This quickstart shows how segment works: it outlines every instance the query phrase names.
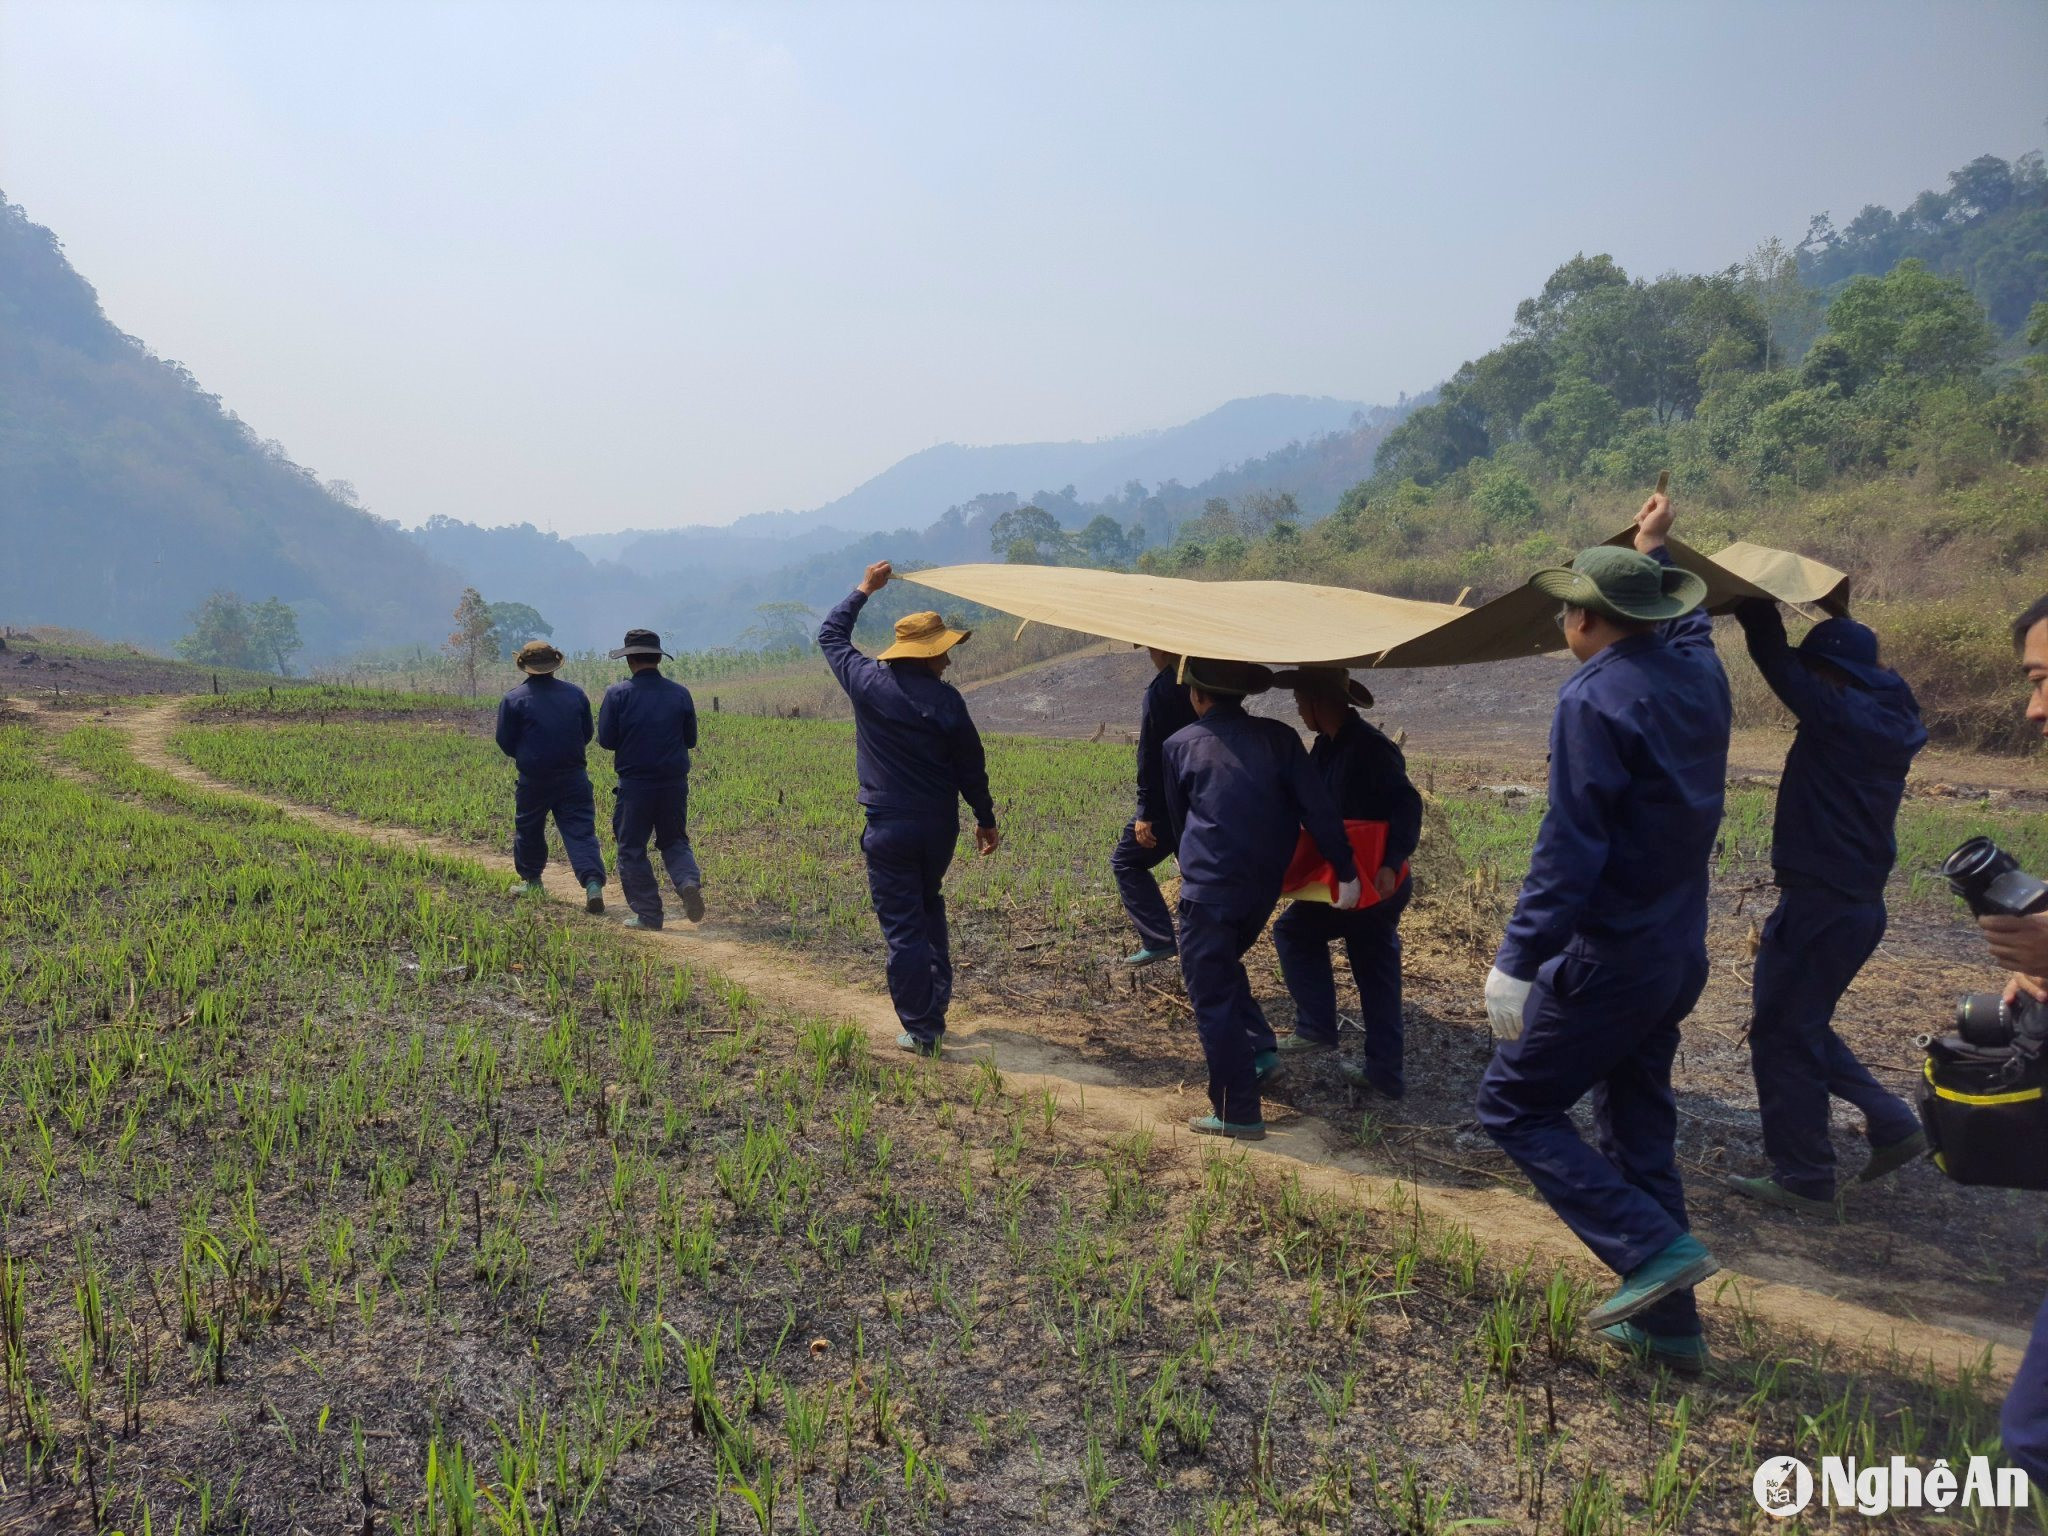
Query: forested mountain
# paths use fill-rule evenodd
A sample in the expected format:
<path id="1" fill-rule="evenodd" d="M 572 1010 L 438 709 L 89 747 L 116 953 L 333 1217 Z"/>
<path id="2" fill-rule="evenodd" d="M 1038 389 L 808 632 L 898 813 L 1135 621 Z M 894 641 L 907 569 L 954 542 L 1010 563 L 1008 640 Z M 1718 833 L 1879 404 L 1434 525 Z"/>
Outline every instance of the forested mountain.
<path id="1" fill-rule="evenodd" d="M 1798 272 L 1807 284 L 1831 290 L 1855 276 L 1884 274 L 1904 259 L 1918 259 L 1937 275 L 1959 278 L 1966 284 L 2000 334 L 2009 337 L 2022 329 L 2034 304 L 2048 300 L 2048 171 L 2038 150 L 2010 162 L 1986 154 L 1950 174 L 1948 192 L 1928 190 L 1899 212 L 1868 204 L 1839 231 L 1828 214 L 1815 215 L 1797 250 Z"/>
<path id="2" fill-rule="evenodd" d="M 226 587 L 256 601 L 275 596 L 294 607 L 309 652 L 330 654 L 375 642 L 439 639 L 461 583 L 396 527 L 355 506 L 345 485 L 324 486 L 275 444 L 263 441 L 178 364 L 158 357 L 108 321 L 91 286 L 72 269 L 53 234 L 0 197 L 0 587 L 0 611 L 13 623 L 53 622 L 165 647 L 187 629 L 188 615 L 209 591 Z"/>

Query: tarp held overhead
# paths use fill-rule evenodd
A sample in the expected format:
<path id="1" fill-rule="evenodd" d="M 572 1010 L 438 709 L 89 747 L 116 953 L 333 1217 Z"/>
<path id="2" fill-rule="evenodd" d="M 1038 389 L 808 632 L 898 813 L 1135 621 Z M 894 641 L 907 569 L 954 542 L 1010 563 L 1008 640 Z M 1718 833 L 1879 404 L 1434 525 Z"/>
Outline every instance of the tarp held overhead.
<path id="1" fill-rule="evenodd" d="M 1016 564 L 974 564 L 900 573 L 902 579 L 1038 623 L 1190 655 L 1282 665 L 1311 664 L 1366 666 L 1384 649 L 1422 635 L 1467 612 L 1453 605 L 1390 597 L 1364 591 L 1281 581 L 1209 582 L 1087 569 Z"/>
<path id="2" fill-rule="evenodd" d="M 1433 666 L 1504 660 L 1563 648 L 1556 622 L 1557 601 L 1526 585 L 1474 610 L 1350 589 L 1279 581 L 1208 582 L 1086 569 L 1013 564 L 975 564 L 902 573 L 902 579 L 1034 622 L 1188 655 L 1272 665 Z M 1709 608 L 1719 612 L 1745 597 L 1772 597 L 1796 604 L 1818 603 L 1847 589 L 1843 573 L 1806 557 L 1749 543 L 1732 544 L 1710 559 L 1674 538 L 1668 542 L 1674 561 L 1707 580 Z M 1632 527 L 1609 542 L 1631 540 Z"/>

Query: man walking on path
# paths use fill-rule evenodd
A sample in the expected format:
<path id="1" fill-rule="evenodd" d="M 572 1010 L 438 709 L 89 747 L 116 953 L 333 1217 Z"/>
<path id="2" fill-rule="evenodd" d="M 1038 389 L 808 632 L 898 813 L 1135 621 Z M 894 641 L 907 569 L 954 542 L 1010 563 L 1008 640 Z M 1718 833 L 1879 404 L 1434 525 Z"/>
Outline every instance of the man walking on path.
<path id="1" fill-rule="evenodd" d="M 1197 721 L 1169 738 L 1163 750 L 1165 796 L 1180 859 L 1179 950 L 1185 985 L 1208 1066 L 1211 1113 L 1189 1121 L 1194 1133 L 1257 1141 L 1265 1136 L 1259 1084 L 1277 1065 L 1276 1040 L 1254 996 L 1242 958 L 1263 931 L 1280 894 L 1301 831 L 1305 828 L 1339 879 L 1338 908 L 1355 908 L 1361 893 L 1356 863 L 1335 804 L 1293 729 L 1281 721 L 1249 715 L 1242 704 L 1247 693 L 1264 690 L 1270 677 L 1264 668 L 1246 663 L 1188 658 L 1183 669 Z"/>
<path id="2" fill-rule="evenodd" d="M 1110 859 L 1124 909 L 1139 934 L 1139 948 L 1124 961 L 1129 967 L 1142 967 L 1173 956 L 1177 951 L 1173 922 L 1153 871 L 1174 854 L 1174 843 L 1164 798 L 1162 748 L 1167 739 L 1196 719 L 1187 691 L 1175 676 L 1180 658 L 1167 651 L 1148 648 L 1155 672 L 1143 695 L 1137 753 L 1137 801 L 1135 818 L 1124 829 Z"/>
<path id="3" fill-rule="evenodd" d="M 1580 667 L 1561 687 L 1551 733 L 1549 801 L 1518 902 L 1484 991 L 1498 1048 L 1482 1079 L 1476 1105 L 1481 1126 L 1524 1171 L 1556 1213 L 1623 1282 L 1587 1319 L 1609 1341 L 1682 1372 L 1702 1370 L 1708 1357 L 1691 1288 L 1719 1267 L 1690 1229 L 1676 1158 L 1676 1104 L 1670 1077 L 1680 1029 L 1705 982 L 1708 869 L 1722 817 L 1731 711 L 1728 682 L 1713 647 L 1702 579 L 1672 566 L 1664 537 L 1673 519 L 1661 493 L 1638 513 L 1635 552 L 1604 545 L 1581 553 L 1570 568 L 1539 571 L 1532 584 L 1564 604 L 1559 620 Z M 1569 1117 L 1574 1104 L 1591 1093 L 1600 1147 L 1587 1146 Z"/>
<path id="4" fill-rule="evenodd" d="M 688 773 L 699 735 L 693 700 L 688 688 L 661 675 L 659 664 L 666 655 L 655 632 L 635 628 L 609 656 L 627 661 L 632 676 L 607 688 L 599 709 L 596 731 L 599 747 L 612 751 L 618 780 L 613 817 L 621 889 L 633 914 L 627 926 L 658 931 L 664 924 L 664 905 L 646 846 L 651 837 L 691 923 L 701 921 L 704 913 L 700 871 L 688 836 Z"/>
<path id="5" fill-rule="evenodd" d="M 1273 943 L 1297 1014 L 1294 1032 L 1277 1043 L 1281 1054 L 1330 1050 L 1339 1044 L 1331 944 L 1342 940 L 1359 997 L 1364 1038 L 1361 1059 L 1340 1061 L 1346 1079 L 1395 1100 L 1405 1093 L 1400 924 L 1412 888 L 1405 868 L 1420 839 L 1422 799 L 1407 776 L 1402 749 L 1359 715 L 1354 703 L 1371 704 L 1371 693 L 1339 667 L 1307 668 L 1275 678 L 1276 686 L 1292 686 L 1301 720 L 1317 734 L 1308 756 L 1346 823 L 1376 823 L 1385 832 L 1382 860 L 1356 910 L 1345 912 L 1317 902 L 1296 901 L 1273 927 Z"/>
<path id="6" fill-rule="evenodd" d="M 1863 1112 L 1872 1150 L 1858 1180 L 1874 1180 L 1925 1154 L 1928 1142 L 1912 1106 L 1879 1084 L 1832 1028 L 1833 1011 L 1886 929 L 1885 885 L 1896 859 L 1895 823 L 1911 761 L 1928 739 L 1912 692 L 1901 677 L 1880 665 L 1875 633 L 1842 613 L 1817 624 L 1794 651 L 1775 603 L 1750 599 L 1736 608 L 1753 662 L 1798 723 L 1777 794 L 1772 857 L 1778 904 L 1765 925 L 1754 968 L 1753 1015 L 1748 1033 L 1769 1176 L 1732 1178 L 1729 1185 L 1740 1194 L 1801 1213 L 1834 1217 L 1837 1188 L 1834 1150 L 1829 1131 L 1829 1097 L 1843 1098 Z"/>
<path id="7" fill-rule="evenodd" d="M 958 802 L 964 799 L 976 818 L 974 838 L 978 856 L 992 854 L 1000 844 L 981 740 L 960 692 L 942 680 L 951 649 L 971 632 L 949 629 L 936 612 L 913 613 L 895 622 L 895 643 L 871 660 L 852 645 L 852 630 L 868 599 L 892 578 L 891 564 L 885 561 L 868 566 L 862 582 L 826 616 L 818 632 L 819 645 L 854 710 L 859 797 L 867 818 L 861 841 L 872 900 L 888 949 L 887 981 L 902 1031 L 898 1046 L 928 1056 L 941 1051 L 953 977 L 942 883 L 958 843 Z"/>
<path id="8" fill-rule="evenodd" d="M 578 686 L 553 675 L 565 660 L 560 650 L 537 638 L 521 646 L 514 664 L 526 677 L 501 698 L 494 735 L 499 749 L 516 763 L 514 861 L 518 882 L 514 894 L 542 894 L 541 875 L 547 861 L 546 820 L 552 814 L 575 876 L 585 889 L 587 911 L 602 913 L 605 870 L 595 832 L 594 795 L 586 767 L 586 748 L 592 737 L 592 718 L 587 696 Z"/>

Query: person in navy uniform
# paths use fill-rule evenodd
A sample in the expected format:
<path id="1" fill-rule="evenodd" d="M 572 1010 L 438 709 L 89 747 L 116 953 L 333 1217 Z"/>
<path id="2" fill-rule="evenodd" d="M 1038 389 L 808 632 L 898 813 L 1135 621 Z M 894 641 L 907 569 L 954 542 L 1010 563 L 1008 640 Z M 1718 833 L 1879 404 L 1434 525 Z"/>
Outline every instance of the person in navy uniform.
<path id="1" fill-rule="evenodd" d="M 892 1003 L 903 1027 L 898 1046 L 923 1055 L 940 1054 L 954 979 L 942 882 L 959 843 L 958 802 L 964 800 L 976 819 L 974 839 L 978 855 L 992 854 L 1000 843 L 981 739 L 961 694 L 943 679 L 951 650 L 972 632 L 948 628 L 936 612 L 917 612 L 896 621 L 894 644 L 871 659 L 852 645 L 852 630 L 868 599 L 894 575 L 889 561 L 869 565 L 861 583 L 826 616 L 818 632 L 819 645 L 854 710 L 859 801 L 867 817 L 862 839 L 871 899 L 888 948 L 887 977 Z"/>
<path id="2" fill-rule="evenodd" d="M 1691 1288 L 1719 1267 L 1691 1232 L 1676 1157 L 1676 1103 L 1670 1080 L 1680 1027 L 1705 985 L 1708 871 L 1723 813 L 1731 703 L 1727 680 L 1714 650 L 1702 578 L 1674 567 L 1664 541 L 1672 519 L 1668 499 L 1659 493 L 1638 512 L 1634 550 L 1604 546 L 1582 552 L 1570 568 L 1539 571 L 1531 585 L 1564 604 L 1558 620 L 1581 667 L 1561 686 L 1550 738 L 1549 801 L 1518 901 L 1484 990 L 1497 1047 L 1476 1096 L 1479 1122 L 1588 1248 L 1622 1278 L 1617 1291 L 1590 1311 L 1588 1322 L 1609 1342 L 1682 1372 L 1700 1371 L 1708 1357 Z M 1587 1145 L 1569 1116 L 1590 1092 L 1600 1146 Z"/>
<path id="3" fill-rule="evenodd" d="M 1342 940 L 1359 997 L 1364 1046 L 1358 1059 L 1339 1061 L 1347 1080 L 1395 1100 L 1405 1093 L 1400 922 L 1412 889 L 1405 868 L 1421 837 L 1422 800 L 1407 774 L 1402 748 L 1359 715 L 1356 705 L 1371 706 L 1372 695 L 1341 668 L 1313 667 L 1275 676 L 1275 687 L 1291 687 L 1301 720 L 1317 735 L 1308 755 L 1346 822 L 1376 822 L 1386 827 L 1383 858 L 1372 882 L 1373 902 L 1344 913 L 1317 902 L 1296 901 L 1273 927 L 1273 942 L 1296 1013 L 1295 1031 L 1277 1042 L 1280 1053 L 1329 1051 L 1338 1045 L 1336 988 L 1329 946 Z"/>
<path id="4" fill-rule="evenodd" d="M 518 882 L 513 894 L 541 895 L 541 877 L 547 861 L 546 821 L 552 815 L 590 912 L 603 912 L 606 874 L 595 831 L 594 792 L 586 769 L 586 748 L 593 735 L 590 705 L 581 687 L 553 675 L 565 661 L 561 651 L 538 638 L 522 645 L 513 663 L 526 677 L 501 698 L 494 736 L 499 749 L 516 763 L 514 861 Z"/>
<path id="5" fill-rule="evenodd" d="M 664 905 L 647 849 L 650 836 L 691 923 L 701 921 L 704 911 L 700 870 L 688 835 L 688 776 L 698 737 L 697 716 L 689 689 L 661 674 L 660 663 L 667 655 L 656 632 L 634 628 L 610 657 L 627 661 L 631 676 L 608 687 L 601 702 L 595 731 L 599 746 L 613 752 L 617 783 L 613 820 L 621 889 L 633 913 L 625 926 L 655 930 L 664 926 Z"/>
<path id="6" fill-rule="evenodd" d="M 1284 877 L 1303 827 L 1339 878 L 1338 908 L 1354 909 L 1361 893 L 1356 863 L 1334 800 L 1290 725 L 1247 713 L 1243 698 L 1270 685 L 1270 672 L 1249 663 L 1187 658 L 1182 669 L 1197 720 L 1168 739 L 1162 751 L 1165 796 L 1180 863 L 1179 951 L 1184 981 L 1208 1066 L 1211 1114 L 1192 1117 L 1188 1126 L 1197 1134 L 1257 1140 L 1265 1135 L 1259 1083 L 1277 1065 L 1276 1040 L 1254 996 L 1242 958 L 1257 940 L 1280 897 Z"/>
<path id="7" fill-rule="evenodd" d="M 1880 941 L 1888 923 L 1883 891 L 1896 859 L 1895 822 L 1910 765 L 1928 738 L 1912 691 L 1898 674 L 1880 665 L 1876 634 L 1842 612 L 1814 626 L 1794 650 L 1775 602 L 1752 598 L 1735 608 L 1756 668 L 1798 722 L 1777 794 L 1771 859 L 1779 900 L 1765 925 L 1755 963 L 1749 1040 L 1769 1176 L 1731 1178 L 1735 1192 L 1784 1208 L 1834 1219 L 1837 1193 L 1834 1149 L 1829 1132 L 1829 1097 L 1843 1098 L 1863 1112 L 1871 1152 L 1858 1177 L 1863 1183 L 1883 1176 L 1926 1154 L 1928 1142 L 1912 1106 L 1880 1085 L 1833 1029 L 1831 1020 L 1842 996 Z"/>
<path id="8" fill-rule="evenodd" d="M 1124 829 L 1110 859 L 1123 907 L 1139 936 L 1139 948 L 1124 961 L 1135 969 L 1175 956 L 1177 949 L 1173 921 L 1153 871 L 1175 852 L 1164 796 L 1162 751 L 1165 740 L 1196 719 L 1186 688 L 1175 676 L 1180 657 L 1158 648 L 1147 648 L 1156 672 L 1143 694 L 1137 750 L 1136 814 Z"/>

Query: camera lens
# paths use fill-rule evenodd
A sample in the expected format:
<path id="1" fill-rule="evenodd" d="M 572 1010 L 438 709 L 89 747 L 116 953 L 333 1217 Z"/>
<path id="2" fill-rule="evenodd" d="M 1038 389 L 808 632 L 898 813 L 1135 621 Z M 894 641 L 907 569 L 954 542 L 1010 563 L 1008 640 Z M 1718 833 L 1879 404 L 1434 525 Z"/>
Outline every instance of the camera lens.
<path id="1" fill-rule="evenodd" d="M 1979 836 L 1970 839 L 1953 851 L 1941 865 L 1941 873 L 1953 882 L 1961 884 L 1977 884 L 1993 877 L 2005 867 L 2013 867 L 2013 861 L 1989 837 Z"/>
<path id="2" fill-rule="evenodd" d="M 1980 1047 L 1994 1048 L 2010 1045 L 2014 1037 L 2012 1020 L 2000 994 L 1980 993 L 1967 995 L 1958 1001 L 1956 1016 L 1957 1033 L 1968 1043 Z"/>

